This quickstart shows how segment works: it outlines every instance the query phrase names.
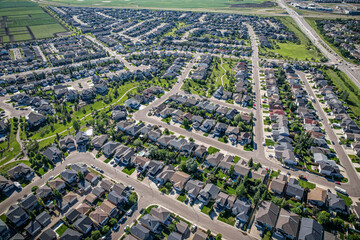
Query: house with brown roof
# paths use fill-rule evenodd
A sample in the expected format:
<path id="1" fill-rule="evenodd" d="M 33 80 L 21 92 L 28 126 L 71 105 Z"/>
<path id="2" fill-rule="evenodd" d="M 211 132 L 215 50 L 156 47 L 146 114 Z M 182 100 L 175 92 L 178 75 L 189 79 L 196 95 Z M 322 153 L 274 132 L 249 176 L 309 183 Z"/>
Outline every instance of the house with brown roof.
<path id="1" fill-rule="evenodd" d="M 55 189 L 59 191 L 62 191 L 66 186 L 65 181 L 60 178 L 56 178 L 49 182 L 49 186 L 53 189 Z"/>
<path id="2" fill-rule="evenodd" d="M 270 184 L 270 191 L 274 194 L 280 196 L 282 196 L 284 192 L 287 180 L 287 176 L 285 175 L 280 174 L 278 177 L 278 178 L 272 180 Z"/>
<path id="3" fill-rule="evenodd" d="M 97 225 L 99 226 L 103 226 L 108 222 L 109 218 L 108 214 L 104 212 L 101 208 L 96 208 L 96 210 L 90 213 L 89 216 L 92 221 Z"/>
<path id="4" fill-rule="evenodd" d="M 156 207 L 158 208 L 152 208 L 150 212 L 151 215 L 156 218 L 163 224 L 169 219 L 170 219 L 170 212 L 164 208 L 160 207 Z"/>
<path id="5" fill-rule="evenodd" d="M 178 192 L 181 192 L 183 190 L 186 183 L 190 178 L 190 175 L 184 172 L 180 171 L 176 171 L 172 176 L 170 179 L 170 181 L 173 185 L 174 189 Z"/>
<path id="6" fill-rule="evenodd" d="M 308 194 L 308 203 L 314 206 L 321 207 L 326 203 L 327 193 L 328 192 L 324 189 L 317 187 L 314 189 L 310 189 L 309 193 Z"/>
<path id="7" fill-rule="evenodd" d="M 92 193 L 89 193 L 86 197 L 84 201 L 91 205 L 93 205 L 97 199 L 97 196 Z"/>
<path id="8" fill-rule="evenodd" d="M 86 180 L 92 184 L 93 185 L 97 182 L 98 178 L 98 175 L 94 173 L 91 173 L 91 172 L 87 174 L 85 178 L 85 180 Z"/>
<path id="9" fill-rule="evenodd" d="M 88 204 L 84 203 L 83 203 L 76 208 L 76 209 L 79 213 L 83 214 L 87 214 L 90 210 L 91 208 Z"/>
<path id="10" fill-rule="evenodd" d="M 108 200 L 106 200 L 100 205 L 100 209 L 101 209 L 111 217 L 115 217 L 117 213 L 117 209 L 116 205 L 115 205 Z"/>

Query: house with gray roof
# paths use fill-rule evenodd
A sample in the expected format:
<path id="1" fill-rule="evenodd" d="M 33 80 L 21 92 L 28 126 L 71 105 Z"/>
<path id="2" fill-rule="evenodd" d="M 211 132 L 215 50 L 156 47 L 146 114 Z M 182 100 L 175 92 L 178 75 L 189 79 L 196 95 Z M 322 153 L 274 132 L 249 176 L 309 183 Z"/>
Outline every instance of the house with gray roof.
<path id="1" fill-rule="evenodd" d="M 235 201 L 231 210 L 233 215 L 241 222 L 246 224 L 250 216 L 251 210 L 251 202 L 247 199 L 243 198 L 245 199 L 238 199 Z"/>
<path id="2" fill-rule="evenodd" d="M 280 239 L 296 239 L 298 232 L 298 231 L 300 224 L 301 217 L 298 215 L 284 209 L 281 209 L 277 222 L 275 229 L 275 236 Z"/>
<path id="3" fill-rule="evenodd" d="M 90 232 L 94 225 L 94 224 L 89 217 L 83 214 L 81 214 L 78 218 L 73 224 L 75 228 L 81 232 L 81 233 L 86 234 Z"/>
<path id="4" fill-rule="evenodd" d="M 91 143 L 94 147 L 95 149 L 99 149 L 103 147 L 106 142 L 107 142 L 108 138 L 106 135 L 98 135 L 100 136 L 95 136 L 91 141 Z"/>
<path id="5" fill-rule="evenodd" d="M 345 213 L 346 211 L 346 207 L 344 199 L 340 198 L 337 194 L 334 194 L 328 191 L 327 200 L 326 202 L 330 212 L 331 211 L 342 213 Z"/>
<path id="6" fill-rule="evenodd" d="M 28 235 L 32 236 L 30 237 L 35 237 L 37 235 L 41 232 L 42 228 L 41 224 L 35 220 L 35 221 L 30 222 L 25 228 L 24 228 Z"/>
<path id="7" fill-rule="evenodd" d="M 150 230 L 146 228 L 143 225 L 139 224 L 138 224 L 131 227 L 130 230 L 131 235 L 135 236 L 137 240 L 146 240 L 150 238 Z"/>
<path id="8" fill-rule="evenodd" d="M 208 183 L 204 188 L 200 190 L 198 197 L 197 197 L 199 201 L 200 201 L 206 205 L 211 199 L 215 199 L 220 191 L 220 189 L 216 186 L 214 184 Z"/>
<path id="9" fill-rule="evenodd" d="M 298 236 L 298 240 L 307 240 L 312 239 L 316 240 L 319 239 L 323 239 L 323 235 L 324 233 L 323 228 L 316 220 L 309 218 L 302 218 L 300 226 L 300 228 Z"/>
<path id="10" fill-rule="evenodd" d="M 217 152 L 207 156 L 205 162 L 204 161 L 205 166 L 210 167 L 216 167 L 221 161 L 224 158 L 224 154 L 219 152 Z"/>
<path id="11" fill-rule="evenodd" d="M 204 187 L 205 183 L 201 181 L 197 180 L 190 179 L 186 184 L 184 189 L 185 189 L 187 196 L 193 199 L 196 199 L 201 189 Z"/>
<path id="12" fill-rule="evenodd" d="M 116 142 L 110 141 L 106 143 L 101 147 L 103 153 L 106 158 L 107 158 L 114 154 L 115 152 L 117 147 L 121 145 L 119 142 Z"/>
<path id="13" fill-rule="evenodd" d="M 80 240 L 82 238 L 83 234 L 70 228 L 68 228 L 59 239 L 60 240 Z"/>
<path id="14" fill-rule="evenodd" d="M 304 192 L 304 188 L 299 185 L 299 181 L 298 180 L 294 178 L 290 178 L 287 185 L 286 190 L 286 195 L 290 197 L 293 197 L 299 200 L 301 200 L 303 198 Z"/>
<path id="15" fill-rule="evenodd" d="M 8 239 L 9 239 L 10 235 L 10 230 L 6 223 L 0 219 L 0 238 L 5 240 Z"/>
<path id="16" fill-rule="evenodd" d="M 266 201 L 265 201 L 260 204 L 255 220 L 255 224 L 257 228 L 261 229 L 265 229 L 272 230 L 276 225 L 276 224 L 280 210 L 280 208 L 272 202 Z"/>
<path id="17" fill-rule="evenodd" d="M 32 211 L 40 207 L 40 206 L 35 195 L 33 194 L 29 194 L 24 198 L 19 201 L 20 206 L 26 210 L 28 211 Z"/>
<path id="18" fill-rule="evenodd" d="M 43 228 L 44 228 L 50 224 L 51 222 L 51 218 L 49 214 L 45 211 L 41 212 L 38 216 L 37 214 L 36 221 L 40 223 Z"/>
<path id="19" fill-rule="evenodd" d="M 159 227 L 160 227 L 160 221 L 156 218 L 149 214 L 146 214 L 141 218 L 139 222 L 145 227 L 149 229 L 151 232 L 155 233 L 157 232 Z"/>

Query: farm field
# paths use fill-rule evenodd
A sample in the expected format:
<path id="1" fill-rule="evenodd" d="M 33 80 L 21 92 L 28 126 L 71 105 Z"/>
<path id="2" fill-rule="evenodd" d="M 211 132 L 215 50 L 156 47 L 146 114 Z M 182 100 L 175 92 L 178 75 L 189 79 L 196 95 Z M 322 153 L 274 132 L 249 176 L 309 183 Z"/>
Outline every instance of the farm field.
<path id="1" fill-rule="evenodd" d="M 64 4 L 68 4 L 80 6 L 90 6 L 94 7 L 101 6 L 126 7 L 134 7 L 157 8 L 206 8 L 220 8 L 241 7 L 240 5 L 247 7 L 257 7 L 256 5 L 260 5 L 258 7 L 269 7 L 276 4 L 270 1 L 260 0 L 244 0 L 240 1 L 218 0 L 209 0 L 205 1 L 191 0 L 180 1 L 172 0 L 110 0 L 108 1 L 96 0 L 49 0 L 46 2 L 52 2 Z M 240 6 L 234 6 L 238 4 Z"/>
<path id="2" fill-rule="evenodd" d="M 35 3 L 29 1 L 21 0 L 0 0 L 0 43 L 3 42 L 19 41 L 32 40 L 50 37 L 54 37 L 53 33 L 63 32 L 68 31 L 59 24 L 59 23 Z"/>
<path id="3" fill-rule="evenodd" d="M 301 44 L 297 44 L 289 41 L 285 42 L 273 42 L 274 45 L 277 45 L 272 49 L 264 48 L 260 49 L 262 53 L 266 55 L 266 54 L 274 56 L 278 58 L 304 60 L 309 60 L 319 62 L 322 57 L 321 54 L 309 40 L 306 36 L 299 28 L 293 20 L 289 17 L 279 17 L 283 24 L 288 27 L 290 31 L 294 32 L 299 39 Z"/>

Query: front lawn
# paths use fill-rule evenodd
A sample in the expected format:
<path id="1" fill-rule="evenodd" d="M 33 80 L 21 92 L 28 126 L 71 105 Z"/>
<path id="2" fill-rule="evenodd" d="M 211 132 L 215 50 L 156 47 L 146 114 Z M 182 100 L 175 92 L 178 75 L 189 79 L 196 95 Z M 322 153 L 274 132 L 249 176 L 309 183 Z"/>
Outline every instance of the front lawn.
<path id="1" fill-rule="evenodd" d="M 65 224 L 63 224 L 58 228 L 57 227 L 56 232 L 59 236 L 60 238 L 63 234 L 68 228 Z"/>
<path id="2" fill-rule="evenodd" d="M 270 139 L 265 139 L 266 146 L 274 146 L 274 141 L 273 141 Z"/>
<path id="3" fill-rule="evenodd" d="M 337 194 L 340 198 L 344 199 L 345 205 L 349 207 L 349 205 L 350 207 L 352 203 L 352 199 L 347 196 L 344 195 L 340 193 L 337 193 Z"/>
<path id="4" fill-rule="evenodd" d="M 304 188 L 312 189 L 316 188 L 316 184 L 300 179 L 299 180 L 299 185 Z"/>
<path id="5" fill-rule="evenodd" d="M 179 202 L 184 202 L 186 198 L 186 195 L 184 194 L 182 194 L 178 196 L 177 200 L 181 201 Z"/>
<path id="6" fill-rule="evenodd" d="M 220 151 L 220 149 L 215 148 L 211 146 L 208 148 L 208 152 L 210 156 L 212 154 Z"/>
<path id="7" fill-rule="evenodd" d="M 232 226 L 236 225 L 235 224 L 235 217 L 233 216 L 232 215 L 230 211 L 225 211 L 225 213 L 220 213 L 219 217 L 217 218 L 218 220 L 228 224 Z"/>
<path id="8" fill-rule="evenodd" d="M 210 215 L 211 210 L 212 212 L 214 202 L 211 202 L 209 203 L 201 209 L 201 212 L 207 215 Z"/>
<path id="9" fill-rule="evenodd" d="M 127 175 L 131 175 L 135 170 L 135 168 L 133 167 L 127 167 L 125 168 L 121 171 L 127 174 Z"/>

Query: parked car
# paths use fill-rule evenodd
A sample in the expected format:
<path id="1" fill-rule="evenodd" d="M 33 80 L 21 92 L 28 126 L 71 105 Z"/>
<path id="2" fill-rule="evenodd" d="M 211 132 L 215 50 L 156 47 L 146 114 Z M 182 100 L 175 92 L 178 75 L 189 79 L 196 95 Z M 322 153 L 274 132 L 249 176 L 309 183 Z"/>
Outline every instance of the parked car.
<path id="1" fill-rule="evenodd" d="M 127 216 L 131 216 L 133 212 L 133 210 L 131 209 L 129 210 L 128 210 L 126 214 Z"/>
<path id="2" fill-rule="evenodd" d="M 14 182 L 15 187 L 19 189 L 22 189 L 22 187 L 20 183 L 18 182 Z"/>

